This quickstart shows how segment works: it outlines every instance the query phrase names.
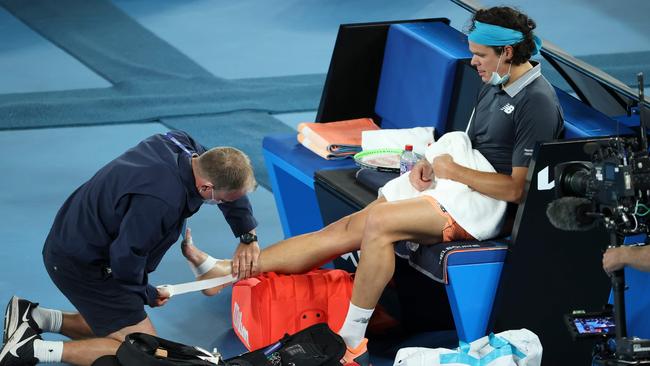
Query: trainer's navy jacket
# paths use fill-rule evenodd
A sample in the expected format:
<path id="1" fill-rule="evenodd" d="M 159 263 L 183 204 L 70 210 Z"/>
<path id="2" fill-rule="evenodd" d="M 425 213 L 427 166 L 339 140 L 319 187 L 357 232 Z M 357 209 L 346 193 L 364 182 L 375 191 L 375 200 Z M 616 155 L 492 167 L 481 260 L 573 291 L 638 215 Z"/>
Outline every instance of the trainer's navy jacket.
<path id="1" fill-rule="evenodd" d="M 64 256 L 83 266 L 106 266 L 111 268 L 112 276 L 129 290 L 139 293 L 147 304 L 152 304 L 158 295 L 156 289 L 148 283 L 148 274 L 156 269 L 164 254 L 178 239 L 182 231 L 184 220 L 197 212 L 203 202 L 195 184 L 189 155 L 162 133 L 144 140 L 100 169 L 91 179 L 79 187 L 65 202 L 57 214 L 45 244 L 46 248 L 52 253 Z M 251 230 L 257 226 L 248 197 L 244 196 L 236 201 L 223 203 L 219 206 L 236 237 Z M 184 132 L 174 131 L 172 135 L 191 152 L 201 154 L 207 150 Z"/>

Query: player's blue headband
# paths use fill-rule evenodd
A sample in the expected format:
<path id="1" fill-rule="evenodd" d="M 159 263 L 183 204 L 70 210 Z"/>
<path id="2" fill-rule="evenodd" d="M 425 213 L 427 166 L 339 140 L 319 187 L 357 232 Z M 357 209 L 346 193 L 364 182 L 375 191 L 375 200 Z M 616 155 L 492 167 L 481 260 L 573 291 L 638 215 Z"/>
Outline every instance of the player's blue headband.
<path id="1" fill-rule="evenodd" d="M 474 29 L 468 36 L 468 40 L 481 45 L 490 46 L 497 46 L 514 45 L 524 40 L 524 35 L 519 31 L 491 24 L 474 21 Z M 531 55 L 537 55 L 542 45 L 542 40 L 538 37 L 534 35 L 533 38 L 536 46 Z"/>

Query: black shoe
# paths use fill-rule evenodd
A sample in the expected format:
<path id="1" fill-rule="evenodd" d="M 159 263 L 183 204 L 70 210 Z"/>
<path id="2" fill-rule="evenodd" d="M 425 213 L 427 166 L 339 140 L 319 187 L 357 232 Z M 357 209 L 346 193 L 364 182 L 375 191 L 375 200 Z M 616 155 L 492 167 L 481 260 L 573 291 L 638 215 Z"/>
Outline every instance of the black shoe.
<path id="1" fill-rule="evenodd" d="M 9 339 L 22 323 L 28 323 L 30 327 L 38 333 L 42 333 L 42 331 L 31 315 L 34 308 L 38 307 L 38 303 L 34 303 L 24 299 L 18 298 L 17 296 L 13 296 L 6 307 L 3 339 L 3 343 L 6 344 Z"/>
<path id="2" fill-rule="evenodd" d="M 0 351 L 0 366 L 27 365 L 35 365 L 38 363 L 38 359 L 34 357 L 34 341 L 41 338 L 39 334 L 29 326 L 27 322 L 22 322 Z"/>

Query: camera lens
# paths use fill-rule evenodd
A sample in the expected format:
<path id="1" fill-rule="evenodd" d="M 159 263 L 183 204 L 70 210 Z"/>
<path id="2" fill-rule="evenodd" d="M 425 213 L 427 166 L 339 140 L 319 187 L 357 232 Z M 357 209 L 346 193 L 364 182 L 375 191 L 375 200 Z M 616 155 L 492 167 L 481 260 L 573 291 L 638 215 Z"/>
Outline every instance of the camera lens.
<path id="1" fill-rule="evenodd" d="M 591 172 L 592 164 L 588 162 L 579 161 L 577 162 L 568 162 L 557 165 L 555 169 L 555 175 L 559 190 L 557 191 L 560 197 L 567 196 L 586 197 L 588 192 L 589 186 L 591 179 Z"/>

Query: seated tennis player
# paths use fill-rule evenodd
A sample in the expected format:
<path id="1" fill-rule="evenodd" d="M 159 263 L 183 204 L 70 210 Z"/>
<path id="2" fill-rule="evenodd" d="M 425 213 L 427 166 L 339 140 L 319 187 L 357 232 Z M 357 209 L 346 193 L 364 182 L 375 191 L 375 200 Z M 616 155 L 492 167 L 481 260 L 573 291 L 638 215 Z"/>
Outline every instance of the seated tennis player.
<path id="1" fill-rule="evenodd" d="M 360 249 L 361 253 L 350 306 L 340 333 L 349 349 L 341 363 L 353 365 L 367 365 L 369 361 L 365 329 L 383 290 L 393 275 L 395 262 L 393 243 L 404 240 L 417 242 L 423 245 L 467 239 L 489 239 L 498 233 L 503 225 L 506 202 L 519 203 L 522 199 L 529 161 L 536 141 L 558 139 L 563 129 L 562 113 L 553 88 L 541 74 L 540 64 L 529 60 L 540 48 L 541 40 L 534 35 L 535 22 L 526 15 L 507 7 L 496 7 L 478 11 L 473 18 L 469 34 L 469 47 L 473 56 L 471 61 L 485 84 L 481 90 L 466 134 L 459 132 L 445 135 L 426 152 L 427 159 L 418 162 L 410 173 L 387 183 L 380 191 L 379 198 L 362 210 L 345 217 L 321 230 L 283 240 L 262 251 L 255 272 L 299 273 L 308 271 L 342 254 Z M 199 266 L 207 256 L 192 245 L 184 252 Z M 221 262 L 202 279 L 230 273 L 226 263 Z"/>

